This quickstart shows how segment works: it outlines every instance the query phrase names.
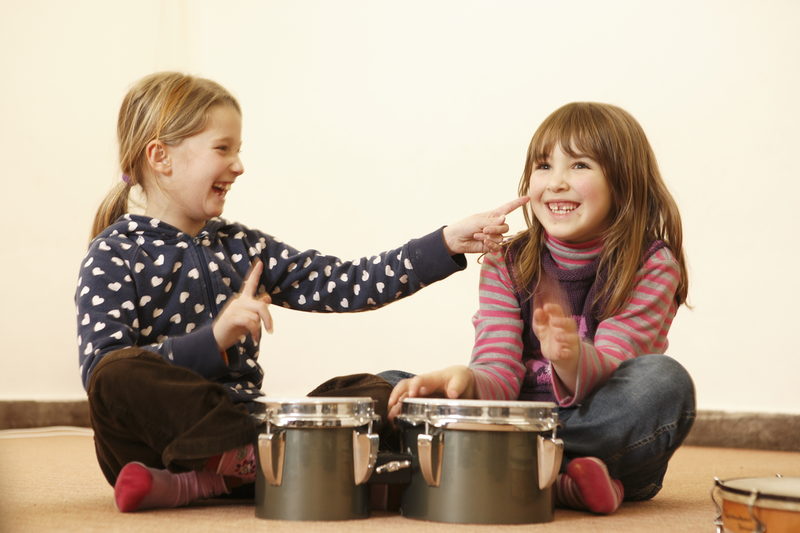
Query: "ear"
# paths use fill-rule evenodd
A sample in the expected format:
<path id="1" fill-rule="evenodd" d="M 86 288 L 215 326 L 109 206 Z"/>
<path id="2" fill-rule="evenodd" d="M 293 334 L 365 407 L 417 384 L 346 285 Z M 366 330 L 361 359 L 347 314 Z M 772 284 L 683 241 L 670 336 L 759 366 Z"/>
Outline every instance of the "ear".
<path id="1" fill-rule="evenodd" d="M 150 167 L 158 174 L 170 176 L 172 171 L 171 164 L 166 144 L 158 140 L 152 140 L 146 147 L 146 158 Z"/>

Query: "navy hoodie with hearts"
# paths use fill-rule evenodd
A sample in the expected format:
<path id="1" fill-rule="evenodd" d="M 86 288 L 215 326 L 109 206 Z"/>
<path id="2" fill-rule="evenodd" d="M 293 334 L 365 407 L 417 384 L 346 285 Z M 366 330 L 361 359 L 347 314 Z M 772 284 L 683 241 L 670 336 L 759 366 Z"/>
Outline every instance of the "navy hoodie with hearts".
<path id="1" fill-rule="evenodd" d="M 92 241 L 81 266 L 76 295 L 80 373 L 85 388 L 95 366 L 109 352 L 138 345 L 159 354 L 168 362 L 191 370 L 226 387 L 235 401 L 249 401 L 260 396 L 264 372 L 257 361 L 260 346 L 248 335 L 226 351 L 227 363 L 218 349 L 211 324 L 228 300 L 238 293 L 252 262 L 258 257 L 265 265 L 258 289 L 271 295 L 273 304 L 302 311 L 343 312 L 374 309 L 397 300 L 466 267 L 464 255 L 451 256 L 445 247 L 441 229 L 396 249 L 348 262 L 313 250 L 300 251 L 267 234 L 219 218 L 213 219 L 194 237 L 151 217 L 128 214 L 117 220 Z"/>

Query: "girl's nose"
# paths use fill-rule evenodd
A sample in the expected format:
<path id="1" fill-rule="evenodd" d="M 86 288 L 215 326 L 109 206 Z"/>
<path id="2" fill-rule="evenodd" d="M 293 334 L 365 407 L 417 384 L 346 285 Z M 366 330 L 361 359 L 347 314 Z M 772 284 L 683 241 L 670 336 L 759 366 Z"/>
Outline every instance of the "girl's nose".
<path id="1" fill-rule="evenodd" d="M 563 172 L 554 172 L 550 174 L 549 179 L 547 186 L 548 190 L 553 191 L 562 191 L 568 189 L 569 185 Z"/>
<path id="2" fill-rule="evenodd" d="M 241 160 L 238 156 L 231 167 L 232 172 L 233 172 L 238 176 L 244 173 L 244 168 Z"/>

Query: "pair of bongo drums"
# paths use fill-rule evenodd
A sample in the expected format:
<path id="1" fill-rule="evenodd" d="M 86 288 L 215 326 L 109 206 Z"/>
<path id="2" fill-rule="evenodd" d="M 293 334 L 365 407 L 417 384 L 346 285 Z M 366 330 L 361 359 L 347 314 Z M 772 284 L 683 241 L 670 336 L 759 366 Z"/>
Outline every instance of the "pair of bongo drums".
<path id="1" fill-rule="evenodd" d="M 282 520 L 349 520 L 369 517 L 370 508 L 369 482 L 384 471 L 409 470 L 409 481 L 403 485 L 400 501 L 400 514 L 409 518 L 441 522 L 485 524 L 518 524 L 547 522 L 553 519 L 553 485 L 561 464 L 564 444 L 556 437 L 557 415 L 554 404 L 546 402 L 459 400 L 420 398 L 404 399 L 397 421 L 401 435 L 402 454 L 392 454 L 393 460 L 379 465 L 379 438 L 373 427 L 379 421 L 372 398 L 315 397 L 291 399 L 260 399 L 266 408 L 263 418 L 264 428 L 258 439 L 259 468 L 257 472 L 255 501 L 257 517 Z"/>

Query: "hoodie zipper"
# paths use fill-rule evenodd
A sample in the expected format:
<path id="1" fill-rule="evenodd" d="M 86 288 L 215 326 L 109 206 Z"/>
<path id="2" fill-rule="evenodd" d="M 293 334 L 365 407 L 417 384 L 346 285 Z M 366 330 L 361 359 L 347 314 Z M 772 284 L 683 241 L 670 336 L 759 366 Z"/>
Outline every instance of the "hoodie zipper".
<path id="1" fill-rule="evenodd" d="M 211 279 L 204 256 L 202 249 L 203 248 L 202 239 L 207 239 L 207 236 L 198 236 L 193 238 L 192 237 L 193 249 L 198 258 L 199 268 L 202 274 L 203 279 L 210 310 L 212 311 L 211 316 L 212 320 L 216 317 L 218 310 L 216 299 L 214 297 L 211 288 Z"/>

